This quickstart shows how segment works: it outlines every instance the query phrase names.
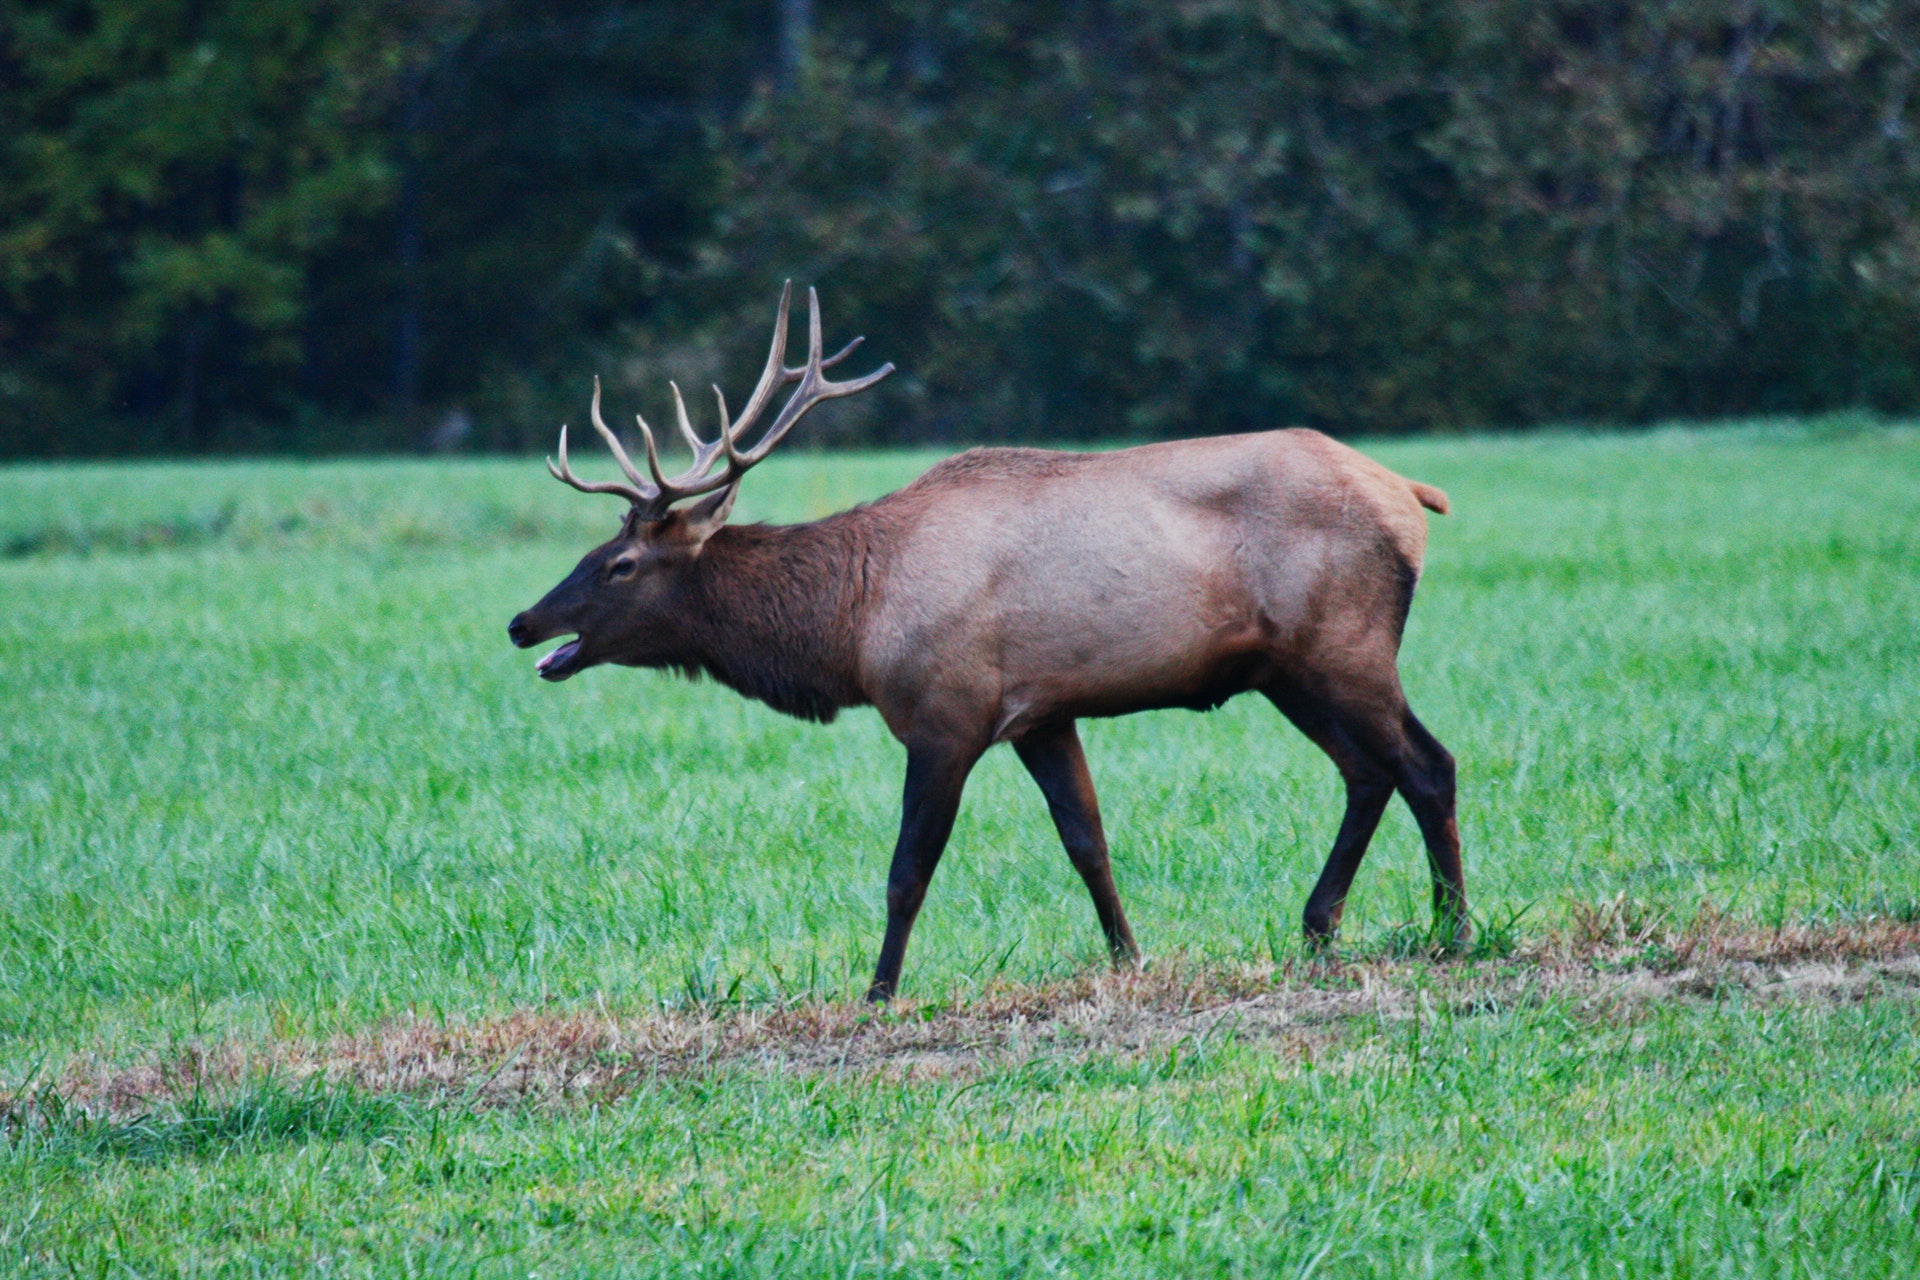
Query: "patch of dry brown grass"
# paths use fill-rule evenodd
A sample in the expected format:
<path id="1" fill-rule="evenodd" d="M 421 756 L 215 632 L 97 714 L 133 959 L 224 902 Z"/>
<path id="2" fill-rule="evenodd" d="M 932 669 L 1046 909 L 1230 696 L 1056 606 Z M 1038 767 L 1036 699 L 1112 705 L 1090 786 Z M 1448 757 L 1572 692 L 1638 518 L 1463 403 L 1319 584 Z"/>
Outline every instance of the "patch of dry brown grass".
<path id="1" fill-rule="evenodd" d="M 1820 962 L 1833 964 L 1864 963 L 1907 957 L 1920 952 L 1920 922 L 1873 918 L 1858 921 L 1761 927 L 1724 915 L 1711 904 L 1704 904 L 1682 925 L 1667 911 L 1620 895 L 1599 904 L 1571 904 L 1570 924 L 1520 953 L 1545 965 L 1599 968 L 1623 964 L 1666 969 L 1734 964 L 1777 966 Z"/>
<path id="2" fill-rule="evenodd" d="M 268 1076 L 284 1081 L 328 1080 L 383 1094 L 425 1095 L 468 1106 L 612 1099 L 662 1074 L 696 1074 L 723 1068 L 786 1072 L 877 1074 L 911 1080 L 972 1075 L 1037 1059 L 1137 1058 L 1235 1039 L 1290 1056 L 1320 1056 L 1359 1020 L 1407 1018 L 1423 1007 L 1467 1013 L 1557 999 L 1582 1016 L 1620 1019 L 1653 1002 L 1718 998 L 1737 991 L 1753 999 L 1858 1000 L 1873 997 L 1920 999 L 1920 924 L 1885 922 L 1762 930 L 1703 911 L 1682 927 L 1623 899 L 1573 915 L 1572 924 L 1499 961 L 1318 960 L 1259 965 L 1160 960 L 1135 973 L 1088 973 L 1045 986 L 998 985 L 953 1001 L 900 1001 L 886 1012 L 843 1001 L 637 1012 L 521 1010 L 493 1019 L 441 1022 L 408 1017 L 319 1043 L 297 1038 L 193 1045 L 168 1057 L 130 1065 L 87 1056 L 68 1063 L 55 1087 L 66 1102 L 100 1115 L 135 1116 L 176 1099 Z"/>

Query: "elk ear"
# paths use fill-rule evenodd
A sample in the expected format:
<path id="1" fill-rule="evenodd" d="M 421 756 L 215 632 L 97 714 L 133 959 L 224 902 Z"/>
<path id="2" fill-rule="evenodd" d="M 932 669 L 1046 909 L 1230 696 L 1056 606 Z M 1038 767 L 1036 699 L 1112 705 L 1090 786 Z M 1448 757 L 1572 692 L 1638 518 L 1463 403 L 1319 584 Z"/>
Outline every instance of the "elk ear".
<path id="1" fill-rule="evenodd" d="M 732 510 L 739 486 L 737 481 L 683 511 L 686 531 L 695 545 L 702 544 L 725 524 Z"/>

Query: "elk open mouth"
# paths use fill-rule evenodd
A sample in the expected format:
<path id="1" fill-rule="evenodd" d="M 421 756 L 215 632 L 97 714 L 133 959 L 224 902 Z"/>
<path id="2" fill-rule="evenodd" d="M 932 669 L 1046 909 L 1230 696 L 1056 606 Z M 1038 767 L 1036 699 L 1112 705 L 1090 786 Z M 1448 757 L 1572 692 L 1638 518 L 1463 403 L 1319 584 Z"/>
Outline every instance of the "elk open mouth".
<path id="1" fill-rule="evenodd" d="M 544 679 L 557 682 L 568 678 L 579 670 L 579 653 L 582 641 L 577 636 L 543 656 L 536 665 L 536 671 Z"/>

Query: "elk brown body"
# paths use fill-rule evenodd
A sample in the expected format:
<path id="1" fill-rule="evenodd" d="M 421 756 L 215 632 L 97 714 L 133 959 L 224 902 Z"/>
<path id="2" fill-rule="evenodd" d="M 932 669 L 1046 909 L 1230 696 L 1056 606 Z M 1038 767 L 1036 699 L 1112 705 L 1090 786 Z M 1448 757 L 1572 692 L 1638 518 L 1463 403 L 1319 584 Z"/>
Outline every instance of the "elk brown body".
<path id="1" fill-rule="evenodd" d="M 633 504 L 620 532 L 508 628 L 517 646 L 574 635 L 539 664 L 549 681 L 604 663 L 704 673 L 785 713 L 825 722 L 847 707 L 873 705 L 908 753 L 901 825 L 888 880 L 886 932 L 869 998 L 894 993 L 909 933 L 947 842 L 971 767 L 994 743 L 1009 742 L 1044 794 L 1068 856 L 1090 891 L 1113 961 L 1128 964 L 1139 954 L 1113 880 L 1095 793 L 1075 722 L 1170 706 L 1207 710 L 1242 692 L 1259 691 L 1332 759 L 1346 783 L 1346 812 L 1302 921 L 1310 941 L 1333 937 L 1352 880 L 1388 801 L 1397 789 L 1418 821 L 1429 857 L 1437 924 L 1446 943 L 1466 940 L 1467 906 L 1455 814 L 1453 760 L 1408 708 L 1396 656 L 1426 543 L 1425 508 L 1445 513 L 1446 497 L 1310 429 L 1172 442 L 1094 454 L 1007 448 L 975 449 L 944 461 L 898 493 L 816 522 L 791 526 L 726 526 L 737 484 L 814 402 L 870 386 L 892 367 L 850 383 L 828 383 L 821 353 L 817 300 L 810 293 L 809 358 L 801 369 L 784 367 L 786 293 L 767 367 L 744 413 L 707 444 L 693 435 L 675 389 L 676 416 L 695 453 L 695 468 L 672 480 L 662 477 L 651 433 L 642 422 L 652 482 L 639 475 L 594 407 L 594 420 L 632 484 L 587 485 L 567 465 L 564 429 L 556 475 L 587 491 L 620 493 Z M 779 386 L 801 383 L 758 445 L 743 452 L 740 443 Z"/>

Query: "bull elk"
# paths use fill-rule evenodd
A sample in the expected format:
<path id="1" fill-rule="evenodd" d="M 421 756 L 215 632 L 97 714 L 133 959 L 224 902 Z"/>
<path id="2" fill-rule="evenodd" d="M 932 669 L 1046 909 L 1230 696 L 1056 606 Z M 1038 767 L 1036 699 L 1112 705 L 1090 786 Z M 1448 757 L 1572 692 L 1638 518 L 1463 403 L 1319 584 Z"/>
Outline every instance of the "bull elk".
<path id="1" fill-rule="evenodd" d="M 1445 513 L 1446 497 L 1313 430 L 1283 430 L 1087 453 L 984 447 L 944 460 L 901 491 L 821 520 L 792 526 L 727 525 L 740 483 L 816 404 L 874 386 L 893 366 L 837 383 L 825 377 L 861 340 L 824 359 L 818 298 L 810 289 L 806 363 L 785 365 L 791 284 L 783 292 L 767 364 L 737 420 L 717 387 L 719 434 L 702 441 L 675 386 L 674 411 L 694 464 L 674 478 L 663 474 L 653 432 L 640 420 L 648 474 L 643 476 L 602 418 L 596 380 L 591 418 L 626 480 L 591 484 L 572 472 L 564 426 L 550 472 L 579 491 L 617 495 L 631 504 L 619 532 L 508 627 L 516 647 L 571 635 L 536 666 L 552 682 L 604 663 L 705 674 L 786 714 L 827 723 L 843 708 L 873 705 L 907 752 L 902 818 L 888 878 L 886 931 L 868 999 L 884 1001 L 895 992 L 910 931 L 947 842 L 970 770 L 990 745 L 1009 742 L 1043 794 L 1068 857 L 1090 892 L 1114 964 L 1128 965 L 1139 955 L 1110 871 L 1108 848 L 1076 721 L 1161 708 L 1213 709 L 1243 691 L 1258 690 L 1334 761 L 1346 784 L 1346 812 L 1302 920 L 1310 943 L 1333 937 L 1354 875 L 1396 788 L 1417 818 L 1429 859 L 1437 925 L 1444 943 L 1460 944 L 1470 931 L 1455 813 L 1455 762 L 1408 708 L 1397 671 L 1397 650 L 1424 554 L 1425 509 Z M 755 444 L 746 440 L 781 388 L 798 384 Z"/>

